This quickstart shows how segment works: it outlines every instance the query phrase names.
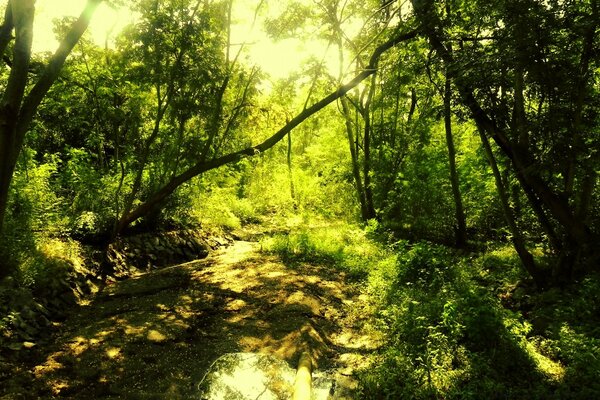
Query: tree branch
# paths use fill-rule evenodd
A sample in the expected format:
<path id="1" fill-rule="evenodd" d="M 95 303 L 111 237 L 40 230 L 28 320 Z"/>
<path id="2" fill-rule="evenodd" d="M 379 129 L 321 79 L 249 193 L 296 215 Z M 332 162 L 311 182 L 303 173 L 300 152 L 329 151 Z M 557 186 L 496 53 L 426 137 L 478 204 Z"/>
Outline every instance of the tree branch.
<path id="1" fill-rule="evenodd" d="M 25 99 L 19 115 L 19 123 L 17 127 L 17 132 L 18 138 L 21 143 L 34 115 L 37 108 L 52 85 L 57 79 L 66 59 L 89 25 L 92 16 L 96 8 L 104 0 L 88 0 L 84 10 L 72 26 L 70 30 L 62 41 L 46 67 L 46 68 L 39 80 L 28 94 Z"/>
<path id="2" fill-rule="evenodd" d="M 12 12 L 12 0 L 9 0 L 6 6 L 4 20 L 3 24 L 0 28 L 0 55 L 3 56 L 8 45 L 13 38 L 12 35 L 12 31 L 14 27 L 14 24 Z"/>
<path id="3" fill-rule="evenodd" d="M 119 221 L 118 233 L 122 232 L 128 225 L 150 212 L 181 185 L 199 174 L 239 160 L 259 154 L 271 148 L 280 141 L 297 126 L 316 113 L 345 94 L 375 72 L 378 61 L 382 54 L 399 43 L 413 39 L 417 36 L 418 30 L 414 29 L 408 32 L 396 36 L 377 47 L 371 56 L 368 66 L 350 81 L 316 103 L 302 111 L 274 134 L 261 143 L 208 161 L 201 161 L 182 173 L 174 177 L 147 200 L 125 216 Z"/>

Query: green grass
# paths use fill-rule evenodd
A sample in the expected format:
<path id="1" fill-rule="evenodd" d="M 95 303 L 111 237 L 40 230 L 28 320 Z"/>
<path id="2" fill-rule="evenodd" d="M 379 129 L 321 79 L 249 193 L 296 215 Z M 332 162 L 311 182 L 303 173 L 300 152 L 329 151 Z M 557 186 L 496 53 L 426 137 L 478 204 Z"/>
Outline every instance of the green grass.
<path id="1" fill-rule="evenodd" d="M 292 227 L 287 233 L 279 233 L 262 238 L 260 245 L 263 251 L 267 253 L 278 254 L 284 261 L 292 263 L 299 262 L 324 263 L 329 264 L 347 273 L 349 277 L 358 280 L 367 278 L 374 269 L 380 269 L 379 263 L 388 262 L 392 254 L 388 251 L 369 239 L 363 230 L 355 226 L 343 223 L 325 224 Z"/>

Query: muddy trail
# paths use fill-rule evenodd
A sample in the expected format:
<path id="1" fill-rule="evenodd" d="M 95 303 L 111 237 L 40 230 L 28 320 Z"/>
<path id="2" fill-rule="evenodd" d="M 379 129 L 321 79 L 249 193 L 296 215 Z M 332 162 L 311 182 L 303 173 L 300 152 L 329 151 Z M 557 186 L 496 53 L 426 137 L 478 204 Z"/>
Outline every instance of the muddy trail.
<path id="1" fill-rule="evenodd" d="M 87 302 L 78 306 L 60 326 L 47 343 L 30 349 L 29 360 L 9 381 L 13 394 L 3 398 L 142 399 L 198 398 L 198 385 L 213 362 L 226 353 L 247 352 L 274 355 L 295 367 L 301 353 L 309 350 L 317 370 L 326 370 L 335 381 L 335 392 L 332 399 L 356 399 L 354 371 L 363 364 L 365 356 L 373 350 L 377 342 L 365 332 L 364 326 L 368 314 L 366 300 L 355 286 L 346 282 L 344 274 L 328 266 L 305 264 L 286 264 L 279 257 L 260 253 L 258 243 L 238 241 L 219 250 L 207 258 L 138 275 L 109 285 Z"/>

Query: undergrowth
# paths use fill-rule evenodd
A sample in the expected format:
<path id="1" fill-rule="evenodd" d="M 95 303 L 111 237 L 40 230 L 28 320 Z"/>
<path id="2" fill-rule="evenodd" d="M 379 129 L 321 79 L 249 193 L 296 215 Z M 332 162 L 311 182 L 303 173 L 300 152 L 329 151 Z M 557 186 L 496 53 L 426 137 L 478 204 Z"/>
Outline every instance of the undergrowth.
<path id="1" fill-rule="evenodd" d="M 346 224 L 326 225 L 320 226 L 305 225 L 262 239 L 261 244 L 263 251 L 277 254 L 288 263 L 325 263 L 347 272 L 352 277 L 362 281 L 373 302 L 375 327 L 384 333 L 386 343 L 359 373 L 360 398 L 371 399 L 583 399 L 600 398 L 600 383 L 597 378 L 600 370 L 600 279 L 595 275 L 566 289 L 536 290 L 522 273 L 517 256 L 510 246 L 499 247 L 479 254 L 460 254 L 450 248 L 425 242 L 410 243 L 405 240 L 386 247 L 372 240 L 372 233 Z"/>
<path id="2" fill-rule="evenodd" d="M 597 303 L 599 284 L 598 278 L 590 278 L 578 286 L 563 291 L 539 292 L 528 285 L 518 265 L 518 259 L 510 248 L 506 247 L 480 255 L 462 256 L 442 246 L 422 242 L 413 244 L 397 243 L 398 260 L 393 269 L 372 272 L 383 276 L 376 281 L 378 297 L 376 320 L 388 339 L 387 346 L 373 359 L 373 365 L 361 372 L 361 389 L 363 398 L 452 399 L 580 399 L 599 398 L 600 388 L 596 378 L 600 367 L 600 331 L 596 327 L 600 313 L 589 307 Z M 588 318 L 581 319 L 582 312 L 587 312 Z"/>
<path id="3" fill-rule="evenodd" d="M 387 257 L 392 255 L 383 252 L 380 246 L 367 239 L 365 232 L 357 227 L 343 223 L 325 224 L 310 227 L 304 226 L 292 229 L 286 233 L 278 233 L 261 239 L 261 248 L 264 252 L 278 254 L 284 261 L 292 264 L 302 262 L 330 264 L 346 272 L 351 279 L 363 279 L 368 277 L 370 270 L 375 266 L 390 261 Z"/>

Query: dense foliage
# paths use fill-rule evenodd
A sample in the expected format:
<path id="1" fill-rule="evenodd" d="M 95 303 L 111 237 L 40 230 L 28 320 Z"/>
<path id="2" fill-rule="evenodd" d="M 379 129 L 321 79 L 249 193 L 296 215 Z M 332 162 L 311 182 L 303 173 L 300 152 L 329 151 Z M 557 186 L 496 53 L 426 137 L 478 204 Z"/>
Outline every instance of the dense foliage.
<path id="1" fill-rule="evenodd" d="M 335 0 L 287 1 L 276 7 L 257 1 L 251 19 L 273 41 L 295 38 L 324 47 L 328 57 L 310 59 L 286 79 L 274 80 L 246 57 L 253 45 L 232 42 L 236 2 L 229 0 L 135 0 L 128 5 L 138 19 L 117 35 L 114 46 L 101 46 L 84 33 L 99 0 L 90 0 L 81 18 L 55 21 L 55 33 L 63 45 L 53 54 L 31 52 L 34 0 L 8 0 L 0 36 L 0 240 L 0 277 L 40 295 L 80 259 L 62 255 L 52 247 L 78 249 L 79 242 L 103 246 L 132 232 L 210 225 L 229 230 L 268 221 L 280 232 L 263 241 L 264 250 L 283 255 L 287 261 L 328 263 L 345 271 L 374 297 L 375 327 L 385 333 L 386 344 L 361 379 L 364 398 L 597 398 L 600 351 L 597 310 L 600 210 L 598 203 L 600 70 L 598 2 L 594 1 L 479 0 L 347 1 Z M 12 323 L 1 317 L 0 331 Z M 307 228 L 319 220 L 322 229 Z"/>

